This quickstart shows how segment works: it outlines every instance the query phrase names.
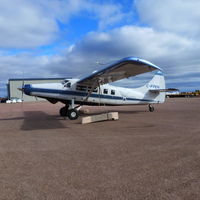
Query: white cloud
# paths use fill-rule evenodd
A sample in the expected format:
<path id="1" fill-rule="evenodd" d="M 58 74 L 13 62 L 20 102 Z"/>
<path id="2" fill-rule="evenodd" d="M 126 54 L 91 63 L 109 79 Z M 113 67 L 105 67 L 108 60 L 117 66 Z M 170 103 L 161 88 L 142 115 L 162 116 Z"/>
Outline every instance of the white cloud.
<path id="1" fill-rule="evenodd" d="M 183 36 L 177 35 L 173 33 L 157 31 L 151 28 L 138 27 L 134 26 L 125 26 L 120 28 L 117 28 L 108 32 L 95 32 L 89 33 L 86 37 L 71 47 L 65 58 L 63 56 L 64 65 L 60 64 L 58 68 L 48 66 L 55 74 L 56 71 L 63 74 L 67 71 L 74 75 L 87 74 L 97 69 L 100 69 L 105 66 L 95 64 L 96 61 L 107 64 L 123 57 L 132 56 L 144 58 L 156 64 L 162 68 L 166 74 L 168 79 L 167 82 L 172 88 L 174 81 L 173 77 L 181 79 L 183 84 L 187 82 L 187 78 L 191 80 L 193 76 L 192 73 L 200 74 L 200 63 L 199 56 L 200 48 L 199 42 L 193 39 L 189 39 Z M 139 82 L 136 78 L 133 82 L 133 88 L 135 83 L 139 86 Z M 128 82 L 120 82 L 124 85 L 130 85 L 130 81 Z M 182 85 L 177 81 L 178 86 Z M 194 85 L 189 87 L 195 87 Z"/>
<path id="2" fill-rule="evenodd" d="M 175 0 L 177 1 L 171 0 L 167 0 L 163 1 L 157 0 L 136 0 L 135 4 L 138 10 L 141 21 L 146 24 L 150 26 L 152 26 L 158 30 L 168 31 L 186 35 L 189 37 L 195 37 L 199 35 L 200 31 L 199 20 L 200 22 L 200 11 L 199 13 L 200 5 L 200 1 L 196 0 Z"/>
<path id="3" fill-rule="evenodd" d="M 197 59 L 195 62 L 194 58 L 198 56 L 198 52 L 199 46 L 196 41 L 183 37 L 177 35 L 172 33 L 168 33 L 156 31 L 152 28 L 148 28 L 132 26 L 126 26 L 119 28 L 117 28 L 109 32 L 94 32 L 87 35 L 84 39 L 80 41 L 71 49 L 70 56 L 75 56 L 83 60 L 98 61 L 102 62 L 119 59 L 123 57 L 131 56 L 140 57 L 149 60 L 162 67 L 169 73 L 185 73 L 191 69 L 195 69 L 193 66 L 199 62 Z M 190 68 L 181 71 L 182 67 L 190 65 Z M 190 60 L 194 60 L 192 65 Z"/>
<path id="4" fill-rule="evenodd" d="M 104 3 L 101 4 L 92 2 L 93 1 L 85 1 L 84 5 L 86 10 L 89 12 L 93 13 L 95 18 L 97 18 L 99 21 L 99 30 L 104 30 L 107 26 L 111 26 L 123 20 L 128 20 L 131 13 L 127 12 L 126 13 L 122 11 L 122 5 L 118 4 Z"/>
<path id="5" fill-rule="evenodd" d="M 42 10 L 39 9 L 33 4 L 29 1 L 21 0 L 15 0 L 15 3 L 11 0 L 1 0 L 0 7 L 0 28 L 1 32 L 0 39 L 0 48 L 22 48 L 37 47 L 38 45 L 42 45 L 47 44 L 55 38 L 54 34 L 58 31 L 58 27 L 54 21 L 43 14 Z"/>
<path id="6" fill-rule="evenodd" d="M 67 0 L 63 1 L 57 0 L 15 0 L 0 0 L 0 28 L 1 32 L 0 39 L 0 48 L 34 48 L 40 46 L 49 44 L 58 39 L 60 31 L 58 26 L 57 21 L 58 20 L 66 24 L 70 18 L 77 15 L 82 11 L 88 12 L 90 17 L 90 15 L 98 21 L 100 29 L 103 29 L 116 23 L 126 16 L 126 14 L 123 14 L 120 6 L 110 3 L 96 3 L 96 1 L 78 0 Z"/>
<path id="7" fill-rule="evenodd" d="M 24 70 L 24 76 L 29 77 L 64 77 L 69 76 L 78 77 L 86 75 L 97 69 L 105 68 L 105 65 L 98 65 L 96 61 L 107 64 L 122 58 L 123 57 L 132 56 L 139 57 L 146 59 L 163 68 L 167 75 L 170 76 L 173 82 L 173 76 L 177 76 L 182 77 L 192 73 L 200 73 L 199 60 L 199 46 L 196 41 L 179 36 L 175 34 L 156 31 L 152 28 L 148 28 L 132 26 L 126 26 L 114 29 L 108 32 L 93 32 L 86 35 L 83 39 L 67 48 L 63 54 L 48 56 L 35 56 L 31 54 L 24 54 L 12 55 L 0 54 L 0 68 L 3 69 L 0 78 L 5 80 L 9 78 L 21 78 Z M 183 79 L 187 82 L 187 77 Z"/>
<path id="8" fill-rule="evenodd" d="M 98 65 L 96 61 L 108 64 L 113 61 L 129 56 L 141 57 L 150 61 L 164 69 L 167 75 L 167 81 L 170 86 L 176 83 L 181 86 L 181 79 L 185 88 L 187 81 L 191 84 L 187 87 L 195 87 L 193 80 L 198 84 L 198 78 L 193 78 L 195 74 L 200 74 L 200 42 L 198 36 L 200 28 L 196 23 L 200 19 L 197 11 L 199 6 L 198 2 L 194 0 L 188 1 L 181 0 L 173 1 L 173 7 L 171 0 L 166 0 L 165 3 L 157 0 L 138 0 L 136 3 L 140 17 L 148 27 L 130 26 L 124 26 L 107 31 L 106 27 L 111 27 L 126 17 L 131 16 L 122 12 L 122 5 L 111 3 L 98 3 L 98 1 L 74 0 L 68 0 L 64 1 L 56 0 L 51 1 L 47 0 L 39 1 L 41 0 L 15 0 L 16 5 L 12 7 L 13 1 L 9 0 L 0 0 L 0 28 L 1 32 L 0 39 L 0 47 L 30 48 L 44 45 L 50 43 L 59 36 L 59 29 L 56 22 L 58 20 L 67 23 L 73 15 L 77 15 L 83 11 L 90 13 L 90 16 L 98 20 L 99 29 L 89 33 L 79 41 L 74 44 L 70 44 L 63 54 L 50 56 L 44 55 L 34 55 L 30 53 L 6 54 L 5 50 L 0 52 L 0 70 L 1 68 L 0 80 L 6 82 L 8 78 L 35 77 L 58 77 L 73 76 L 77 77 L 88 74 L 97 69 L 103 68 L 106 65 Z M 126 82 L 122 81 L 123 85 L 130 85 L 132 81 Z M 138 83 L 138 80 L 133 80 Z"/>
<path id="9" fill-rule="evenodd" d="M 1 70 L 0 79 L 5 81 L 3 82 L 5 82 L 10 78 L 23 78 L 23 76 L 26 77 L 32 77 L 36 76 L 37 77 L 42 75 L 43 76 L 48 75 L 48 71 L 44 70 L 44 67 L 47 63 L 48 62 L 46 56 L 39 56 L 35 57 L 31 55 L 22 54 L 20 55 L 0 55 L 0 66 Z"/>

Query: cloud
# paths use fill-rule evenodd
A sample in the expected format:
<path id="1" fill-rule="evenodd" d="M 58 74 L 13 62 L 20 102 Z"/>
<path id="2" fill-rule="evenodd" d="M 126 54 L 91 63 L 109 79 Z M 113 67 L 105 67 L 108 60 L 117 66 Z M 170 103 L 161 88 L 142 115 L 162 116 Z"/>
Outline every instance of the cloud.
<path id="1" fill-rule="evenodd" d="M 108 61 L 119 59 L 123 57 L 131 56 L 140 57 L 149 60 L 162 67 L 169 73 L 184 73 L 186 72 L 200 61 L 193 58 L 198 58 L 198 52 L 199 46 L 195 41 L 172 33 L 155 31 L 154 29 L 150 28 L 131 26 L 124 26 L 119 28 L 114 29 L 108 32 L 94 32 L 90 33 L 84 38 L 73 46 L 70 53 L 67 55 L 76 57 L 81 60 L 100 61 Z M 186 66 L 184 70 L 181 71 L 180 68 L 184 68 Z M 195 63 L 191 64 L 191 59 Z M 189 64 L 190 68 L 186 69 Z"/>
<path id="2" fill-rule="evenodd" d="M 41 46 L 50 44 L 60 38 L 61 31 L 58 22 L 62 22 L 64 24 L 68 24 L 69 20 L 74 16 L 79 15 L 82 11 L 87 12 L 89 16 L 90 16 L 98 21 L 99 25 L 98 25 L 101 30 L 111 25 L 112 25 L 125 18 L 127 15 L 122 13 L 120 6 L 112 3 L 99 3 L 95 1 L 77 0 L 67 0 L 63 1 L 57 0 L 41 0 L 15 0 L 13 7 L 13 0 L 1 0 L 0 7 L 0 28 L 1 32 L 0 39 L 0 48 L 18 48 L 22 49 L 35 48 Z"/>
<path id="3" fill-rule="evenodd" d="M 5 82 L 10 78 L 19 78 L 28 77 L 48 76 L 48 70 L 44 69 L 44 67 L 49 61 L 48 57 L 44 56 L 35 56 L 27 54 L 9 55 L 2 55 L 1 53 L 0 58 L 0 66 L 1 70 L 0 79 Z"/>
<path id="4" fill-rule="evenodd" d="M 0 41 L 0 47 L 8 49 L 0 51 L 0 66 L 1 70 L 0 79 L 0 88 L 6 82 L 8 78 L 37 77 L 82 77 L 115 61 L 124 57 L 131 56 L 139 57 L 148 60 L 164 69 L 167 76 L 167 84 L 171 87 L 177 86 L 181 88 L 186 87 L 188 82 L 188 88 L 197 88 L 199 83 L 198 79 L 195 75 L 200 74 L 200 42 L 198 37 L 200 27 L 196 24 L 199 20 L 199 12 L 196 11 L 200 4 L 196 0 L 187 1 L 181 0 L 173 1 L 173 7 L 171 0 L 166 0 L 164 4 L 157 0 L 137 0 L 135 4 L 141 21 L 134 25 L 122 25 L 122 27 L 112 28 L 122 21 L 126 24 L 126 18 L 128 19 L 132 16 L 131 12 L 125 13 L 122 4 L 117 4 L 112 1 L 69 0 L 64 1 L 56 0 L 33 0 L 16 0 L 16 7 L 12 6 L 13 1 L 9 0 L 0 0 L 4 2 L 0 6 L 0 28 L 1 32 Z M 73 44 L 70 43 L 63 52 L 52 55 L 47 55 L 41 54 L 41 50 L 37 55 L 37 47 L 44 45 L 51 44 L 60 36 L 60 31 L 57 21 L 67 24 L 73 16 L 82 16 L 84 14 L 96 20 L 99 28 L 96 30 L 92 30 Z M 25 48 L 36 48 L 35 52 L 27 50 L 20 53 L 9 51 L 13 46 L 17 50 Z M 128 81 L 124 80 L 120 84 L 126 86 L 131 85 L 132 78 Z M 133 83 L 139 84 L 140 80 L 136 78 Z M 100 66 L 97 62 L 106 64 Z"/>
<path id="5" fill-rule="evenodd" d="M 108 27 L 115 25 L 115 24 L 120 22 L 123 20 L 128 21 L 132 14 L 131 13 L 131 12 L 123 12 L 122 10 L 122 6 L 121 4 L 111 3 L 105 1 L 104 3 L 93 3 L 96 1 L 85 1 L 84 5 L 85 9 L 86 10 L 91 13 L 93 13 L 94 17 L 99 20 L 98 24 L 99 30 L 103 30 Z"/>
<path id="6" fill-rule="evenodd" d="M 36 77 L 68 77 L 70 76 L 79 78 L 91 73 L 95 70 L 101 69 L 107 65 L 115 61 L 124 57 L 131 56 L 139 57 L 148 60 L 161 67 L 167 75 L 167 82 L 172 88 L 176 78 L 178 84 L 181 86 L 180 81 L 187 83 L 187 76 L 191 80 L 194 74 L 200 73 L 199 61 L 199 44 L 197 41 L 180 36 L 173 33 L 157 31 L 151 28 L 131 26 L 123 26 L 107 32 L 93 32 L 89 33 L 79 41 L 65 49 L 64 53 L 57 55 L 34 55 L 30 53 L 20 53 L 16 55 L 7 55 L 4 53 L 0 54 L 0 68 L 4 69 L 0 75 L 1 80 L 5 81 L 9 78 Z M 138 78 L 133 79 L 133 85 L 130 84 L 131 78 L 128 82 L 123 81 L 119 84 L 126 86 L 134 86 L 139 85 L 140 81 Z M 97 64 L 98 61 L 106 65 L 101 65 Z"/>
<path id="7" fill-rule="evenodd" d="M 182 83 L 187 83 L 187 75 L 189 79 L 191 73 L 200 73 L 200 69 L 199 65 L 200 61 L 199 56 L 200 49 L 199 41 L 182 36 L 173 33 L 157 31 L 151 28 L 131 26 L 125 26 L 106 32 L 91 32 L 80 41 L 73 45 L 66 54 L 64 60 L 65 65 L 59 65 L 59 68 L 48 68 L 51 70 L 64 73 L 67 69 L 69 73 L 76 74 L 87 74 L 97 69 L 100 69 L 105 66 L 95 64 L 96 61 L 107 64 L 127 56 L 133 56 L 146 59 L 161 67 L 167 75 L 167 83 L 173 87 L 171 83 L 174 83 L 173 79 L 173 77 L 178 77 L 182 79 Z"/>
<path id="8" fill-rule="evenodd" d="M 55 34 L 58 30 L 56 23 L 50 18 L 44 14 L 39 8 L 35 6 L 29 1 L 21 0 L 17 0 L 14 2 L 15 6 L 13 6 L 13 1 L 9 0 L 2 0 L 0 6 L 0 28 L 1 32 L 0 41 L 0 48 L 25 48 L 36 47 L 40 45 L 44 45 L 47 44 L 55 38 Z"/>
<path id="9" fill-rule="evenodd" d="M 135 5 L 137 8 L 141 22 L 150 26 L 158 30 L 172 32 L 190 37 L 196 37 L 199 35 L 200 31 L 200 26 L 198 26 L 200 19 L 200 14 L 199 10 L 200 6 L 200 1 L 196 0 L 175 0 L 177 1 L 171 0 L 165 0 L 164 2 L 159 0 L 136 0 Z"/>

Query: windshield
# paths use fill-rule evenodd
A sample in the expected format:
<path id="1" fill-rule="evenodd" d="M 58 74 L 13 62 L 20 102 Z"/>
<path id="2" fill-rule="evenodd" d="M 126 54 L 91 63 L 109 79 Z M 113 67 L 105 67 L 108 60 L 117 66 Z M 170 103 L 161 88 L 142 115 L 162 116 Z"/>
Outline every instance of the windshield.
<path id="1" fill-rule="evenodd" d="M 64 85 L 70 81 L 66 79 L 62 81 L 63 86 Z"/>
<path id="2" fill-rule="evenodd" d="M 69 88 L 71 87 L 71 82 L 68 81 L 70 80 L 66 80 L 62 81 L 63 86 Z"/>

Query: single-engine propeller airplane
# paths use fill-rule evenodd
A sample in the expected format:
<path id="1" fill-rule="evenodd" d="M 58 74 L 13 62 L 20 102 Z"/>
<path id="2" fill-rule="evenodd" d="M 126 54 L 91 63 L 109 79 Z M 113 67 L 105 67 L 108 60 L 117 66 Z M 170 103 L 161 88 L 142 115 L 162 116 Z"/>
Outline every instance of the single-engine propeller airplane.
<path id="1" fill-rule="evenodd" d="M 58 102 L 61 102 L 66 105 L 60 109 L 60 116 L 66 116 L 70 119 L 73 120 L 77 119 L 79 115 L 78 111 L 82 105 L 128 105 L 139 104 L 148 105 L 150 113 L 154 111 L 152 104 L 164 103 L 165 99 L 165 92 L 176 90 L 174 89 L 166 89 L 164 76 L 161 68 L 145 60 L 137 58 L 131 57 L 127 57 L 129 58 L 124 58 L 113 64 L 101 70 L 93 72 L 92 74 L 82 79 L 66 79 L 59 83 L 28 84 L 23 85 L 22 88 L 17 88 L 27 95 L 29 95 L 47 99 L 50 102 L 54 104 Z M 157 71 L 151 81 L 141 87 L 135 88 L 126 88 L 113 86 L 108 84 L 115 81 L 133 76 L 144 73 L 154 71 L 152 70 L 157 70 Z"/>

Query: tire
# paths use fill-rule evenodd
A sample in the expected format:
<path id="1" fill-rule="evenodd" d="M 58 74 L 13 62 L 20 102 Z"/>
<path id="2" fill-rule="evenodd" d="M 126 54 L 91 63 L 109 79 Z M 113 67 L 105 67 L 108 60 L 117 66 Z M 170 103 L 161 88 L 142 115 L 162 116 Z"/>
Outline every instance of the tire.
<path id="1" fill-rule="evenodd" d="M 68 111 L 67 115 L 70 120 L 76 120 L 79 116 L 78 111 L 75 109 L 72 109 L 68 110 Z"/>
<path id="2" fill-rule="evenodd" d="M 59 112 L 60 114 L 60 116 L 65 117 L 67 116 L 68 110 L 68 106 L 64 106 L 66 107 L 62 107 Z"/>
<path id="3" fill-rule="evenodd" d="M 154 107 L 150 105 L 149 106 L 149 110 L 150 112 L 154 112 Z"/>

